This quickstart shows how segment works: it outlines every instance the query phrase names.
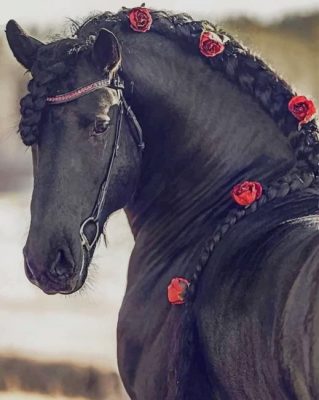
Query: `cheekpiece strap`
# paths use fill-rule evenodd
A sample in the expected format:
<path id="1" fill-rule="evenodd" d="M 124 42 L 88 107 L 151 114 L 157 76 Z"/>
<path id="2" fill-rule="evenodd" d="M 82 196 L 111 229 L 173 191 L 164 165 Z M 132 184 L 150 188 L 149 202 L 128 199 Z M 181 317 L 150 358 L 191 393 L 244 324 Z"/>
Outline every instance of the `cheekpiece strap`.
<path id="1" fill-rule="evenodd" d="M 47 103 L 51 105 L 60 104 L 70 102 L 95 91 L 102 88 L 106 88 L 119 89 L 124 90 L 124 82 L 118 78 L 110 80 L 111 79 L 105 79 L 94 82 L 82 87 L 66 93 L 50 97 L 47 97 Z"/>

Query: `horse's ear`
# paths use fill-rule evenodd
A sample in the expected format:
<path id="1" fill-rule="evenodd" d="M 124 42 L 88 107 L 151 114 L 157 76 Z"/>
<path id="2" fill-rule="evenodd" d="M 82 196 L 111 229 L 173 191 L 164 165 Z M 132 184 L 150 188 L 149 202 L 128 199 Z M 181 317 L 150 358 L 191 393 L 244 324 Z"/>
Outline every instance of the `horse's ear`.
<path id="1" fill-rule="evenodd" d="M 39 41 L 27 35 L 22 29 L 14 20 L 10 20 L 7 24 L 6 29 L 6 34 L 9 45 L 15 57 L 19 63 L 23 65 L 26 69 L 30 70 L 36 58 L 37 50 L 44 44 Z"/>
<path id="2" fill-rule="evenodd" d="M 106 70 L 110 71 L 115 69 L 120 63 L 121 56 L 120 47 L 119 43 L 115 35 L 110 31 L 106 29 L 101 29 L 94 43 L 93 48 L 93 61 L 97 67 L 101 70 Z"/>

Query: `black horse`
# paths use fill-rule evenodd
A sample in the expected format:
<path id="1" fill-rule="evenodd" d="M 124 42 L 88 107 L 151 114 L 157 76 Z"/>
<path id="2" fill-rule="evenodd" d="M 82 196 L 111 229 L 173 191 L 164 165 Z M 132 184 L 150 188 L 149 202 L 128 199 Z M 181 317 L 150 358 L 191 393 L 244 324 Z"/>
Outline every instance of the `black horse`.
<path id="1" fill-rule="evenodd" d="M 13 20 L 8 23 L 6 33 L 15 58 L 32 74 L 28 94 L 21 102 L 20 132 L 25 145 L 32 145 L 34 176 L 30 231 L 24 251 L 26 275 L 46 293 L 72 293 L 83 285 L 96 242 L 108 217 L 113 211 L 124 207 L 135 239 L 135 246 L 130 259 L 127 288 L 120 313 L 118 327 L 118 357 L 120 374 L 131 398 L 136 400 L 211 399 L 232 400 L 319 399 L 319 372 L 318 223 L 318 181 L 319 143 L 316 123 L 311 120 L 298 126 L 298 119 L 288 110 L 288 104 L 295 95 L 291 88 L 261 61 L 231 37 L 207 22 L 193 21 L 189 16 L 142 10 L 142 18 L 135 25 L 130 10 L 124 8 L 117 14 L 107 13 L 93 17 L 76 27 L 74 36 L 45 44 L 26 35 Z M 247 206 L 236 205 L 229 193 L 235 185 L 246 180 L 260 182 L 264 191 Z M 174 276 L 187 279 L 179 306 L 167 301 L 167 287 Z M 199 42 L 205 30 L 214 39 L 214 45 L 200 51 Z M 216 46 L 216 55 L 208 54 Z"/>

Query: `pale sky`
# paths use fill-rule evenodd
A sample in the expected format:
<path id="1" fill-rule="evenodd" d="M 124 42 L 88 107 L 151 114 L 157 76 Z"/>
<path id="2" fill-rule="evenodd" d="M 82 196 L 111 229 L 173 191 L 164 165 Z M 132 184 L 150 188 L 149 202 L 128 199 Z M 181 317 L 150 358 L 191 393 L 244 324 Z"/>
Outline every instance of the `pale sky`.
<path id="1" fill-rule="evenodd" d="M 238 14 L 252 16 L 256 16 L 262 19 L 270 20 L 274 18 L 278 18 L 284 14 L 289 13 L 306 13 L 313 10 L 319 10 L 319 0 L 207 0 L 150 0 L 146 2 L 146 6 L 161 9 L 168 9 L 174 11 L 183 11 L 203 16 L 207 13 L 212 19 L 215 15 L 217 19 L 225 16 Z M 74 18 L 83 17 L 93 11 L 105 11 L 107 10 L 116 11 L 123 5 L 130 7 L 141 5 L 142 0 L 31 0 L 1 0 L 0 7 L 0 26 L 3 27 L 6 22 L 11 18 L 16 19 L 20 24 L 31 23 L 40 24 L 41 22 L 47 24 L 52 24 L 56 22 L 63 22 L 67 17 Z"/>

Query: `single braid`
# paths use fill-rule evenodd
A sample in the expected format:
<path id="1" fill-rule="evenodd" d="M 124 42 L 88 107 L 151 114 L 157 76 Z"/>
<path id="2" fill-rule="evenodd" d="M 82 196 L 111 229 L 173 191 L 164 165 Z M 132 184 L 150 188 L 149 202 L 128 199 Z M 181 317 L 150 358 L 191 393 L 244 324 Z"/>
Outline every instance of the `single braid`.
<path id="1" fill-rule="evenodd" d="M 58 62 L 50 66 L 46 65 L 44 68 L 42 61 L 36 61 L 31 69 L 31 73 L 33 77 L 28 84 L 28 94 L 20 100 L 20 108 L 21 118 L 19 126 L 19 130 L 23 143 L 28 146 L 32 145 L 38 140 L 39 134 L 39 124 L 41 120 L 42 113 L 46 105 L 46 100 L 50 90 L 50 85 L 56 81 L 56 79 L 66 74 L 68 69 L 66 64 L 62 62 Z"/>
<path id="2" fill-rule="evenodd" d="M 310 171 L 306 171 L 299 173 L 297 170 L 292 173 L 288 174 L 264 189 L 263 194 L 258 200 L 245 208 L 236 208 L 231 210 L 226 217 L 223 222 L 219 224 L 212 236 L 208 239 L 200 255 L 198 263 L 195 268 L 195 271 L 191 277 L 189 290 L 192 297 L 195 293 L 196 289 L 196 284 L 204 270 L 210 257 L 215 249 L 217 245 L 229 230 L 233 226 L 245 216 L 253 213 L 266 203 L 275 199 L 276 198 L 284 198 L 290 193 L 296 192 L 310 187 L 316 178 L 314 173 Z"/>
<path id="3" fill-rule="evenodd" d="M 29 94 L 22 98 L 20 104 L 20 110 L 22 117 L 19 126 L 19 130 L 24 144 L 28 146 L 33 144 L 36 142 L 39 135 L 38 127 L 41 117 L 42 110 L 44 109 L 46 103 L 47 91 L 47 86 L 41 86 L 33 79 L 28 83 L 28 88 Z"/>
<path id="4" fill-rule="evenodd" d="M 172 340 L 173 345 L 172 352 L 173 358 L 168 383 L 169 390 L 167 399 L 171 400 L 188 400 L 188 384 L 190 377 L 191 366 L 194 356 L 194 332 L 195 318 L 192 306 L 196 294 L 197 284 L 205 269 L 212 254 L 222 239 L 232 227 L 246 216 L 255 212 L 266 203 L 274 200 L 286 197 L 288 194 L 306 189 L 312 185 L 316 178 L 315 174 L 311 171 L 295 171 L 281 178 L 274 182 L 269 186 L 264 188 L 263 195 L 256 201 L 245 208 L 235 208 L 230 211 L 223 221 L 217 227 L 212 235 L 208 239 L 202 250 L 194 271 L 189 280 L 190 284 L 185 296 L 185 307 L 180 316 L 180 329 L 175 334 L 179 336 L 179 340 L 176 345 L 176 339 Z"/>

